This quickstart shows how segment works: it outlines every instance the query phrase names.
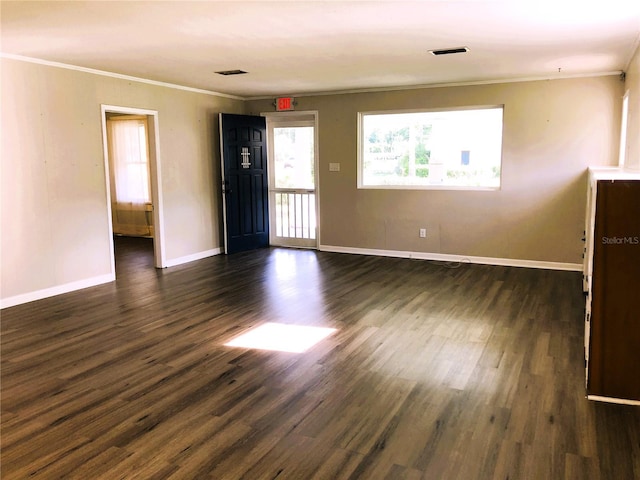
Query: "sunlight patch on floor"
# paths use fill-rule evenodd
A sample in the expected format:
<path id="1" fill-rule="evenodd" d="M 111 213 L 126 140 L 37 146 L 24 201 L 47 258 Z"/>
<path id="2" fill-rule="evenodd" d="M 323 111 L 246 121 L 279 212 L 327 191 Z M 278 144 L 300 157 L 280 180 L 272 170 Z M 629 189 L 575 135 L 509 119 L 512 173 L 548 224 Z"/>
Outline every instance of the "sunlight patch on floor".
<path id="1" fill-rule="evenodd" d="M 228 342 L 225 346 L 237 347 L 298 353 L 305 352 L 316 344 L 336 331 L 336 329 L 331 328 L 284 324 L 268 322 L 252 329 Z"/>

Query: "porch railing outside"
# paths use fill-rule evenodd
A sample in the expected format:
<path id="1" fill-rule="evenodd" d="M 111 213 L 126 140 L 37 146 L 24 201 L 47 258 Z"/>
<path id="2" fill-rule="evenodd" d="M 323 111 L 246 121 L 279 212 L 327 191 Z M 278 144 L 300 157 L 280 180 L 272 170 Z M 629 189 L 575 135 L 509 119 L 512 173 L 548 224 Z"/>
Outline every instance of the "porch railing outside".
<path id="1" fill-rule="evenodd" d="M 277 237 L 304 239 L 316 239 L 316 224 L 315 193 L 313 190 L 287 189 L 279 189 L 274 192 L 276 209 L 275 220 L 275 232 Z"/>

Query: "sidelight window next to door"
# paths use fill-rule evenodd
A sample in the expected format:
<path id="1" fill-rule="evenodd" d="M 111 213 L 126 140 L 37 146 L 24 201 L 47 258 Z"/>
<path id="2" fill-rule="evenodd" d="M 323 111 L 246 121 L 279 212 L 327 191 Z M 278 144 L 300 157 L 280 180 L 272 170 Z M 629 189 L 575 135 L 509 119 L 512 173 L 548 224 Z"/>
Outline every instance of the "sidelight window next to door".
<path id="1" fill-rule="evenodd" d="M 270 215 L 270 245 L 311 248 L 317 248 L 316 164 L 315 123 L 313 119 L 295 118 L 283 118 L 269 119 L 268 126 L 270 153 L 269 157 L 270 167 L 269 191 Z"/>

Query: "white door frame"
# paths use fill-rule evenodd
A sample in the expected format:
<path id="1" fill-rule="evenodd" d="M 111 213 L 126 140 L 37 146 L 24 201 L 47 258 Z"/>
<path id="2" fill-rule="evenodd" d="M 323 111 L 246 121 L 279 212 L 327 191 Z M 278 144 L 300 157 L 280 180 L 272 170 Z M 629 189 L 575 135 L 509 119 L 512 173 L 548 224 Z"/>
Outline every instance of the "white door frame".
<path id="1" fill-rule="evenodd" d="M 318 127 L 318 110 L 311 111 L 264 112 L 259 115 L 266 117 L 268 157 L 269 166 L 271 166 L 271 161 L 273 154 L 273 148 L 272 127 L 277 123 L 289 121 L 312 121 L 314 128 L 314 167 L 315 199 L 316 227 L 316 244 L 315 249 L 319 248 L 321 232 L 320 223 L 320 199 L 319 156 Z M 272 168 L 268 168 L 268 184 L 270 191 L 274 184 L 274 173 Z M 269 193 L 269 212 L 275 211 L 275 205 L 271 205 L 272 197 Z M 271 243 L 274 233 L 274 225 L 269 225 Z"/>
<path id="2" fill-rule="evenodd" d="M 111 184 L 109 171 L 109 157 L 107 135 L 107 113 L 114 113 L 140 115 L 146 115 L 148 124 L 149 156 L 150 179 L 153 210 L 154 234 L 153 238 L 154 252 L 154 267 L 159 268 L 167 267 L 165 249 L 163 199 L 161 183 L 160 148 L 158 111 L 127 107 L 108 105 L 102 104 L 101 108 L 103 143 L 103 147 L 106 187 L 107 212 L 111 261 L 111 272 L 115 277 L 115 254 L 114 249 L 111 198 Z"/>
<path id="3" fill-rule="evenodd" d="M 224 155 L 225 155 L 224 148 L 223 116 L 223 112 L 218 114 L 219 135 L 220 155 L 221 177 L 221 182 L 220 186 L 222 195 L 222 209 L 223 231 L 223 254 L 228 254 L 227 223 L 227 217 L 226 194 Z"/>

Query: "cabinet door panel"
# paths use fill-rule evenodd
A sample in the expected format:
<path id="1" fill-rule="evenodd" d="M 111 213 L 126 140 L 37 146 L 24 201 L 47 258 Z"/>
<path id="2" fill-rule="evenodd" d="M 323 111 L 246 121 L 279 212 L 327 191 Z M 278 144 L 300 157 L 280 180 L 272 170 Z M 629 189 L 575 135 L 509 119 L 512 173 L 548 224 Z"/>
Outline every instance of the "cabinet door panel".
<path id="1" fill-rule="evenodd" d="M 592 286 L 593 290 L 590 344 L 588 394 L 627 399 L 640 399 L 640 182 L 631 180 L 601 181 L 597 185 Z"/>

